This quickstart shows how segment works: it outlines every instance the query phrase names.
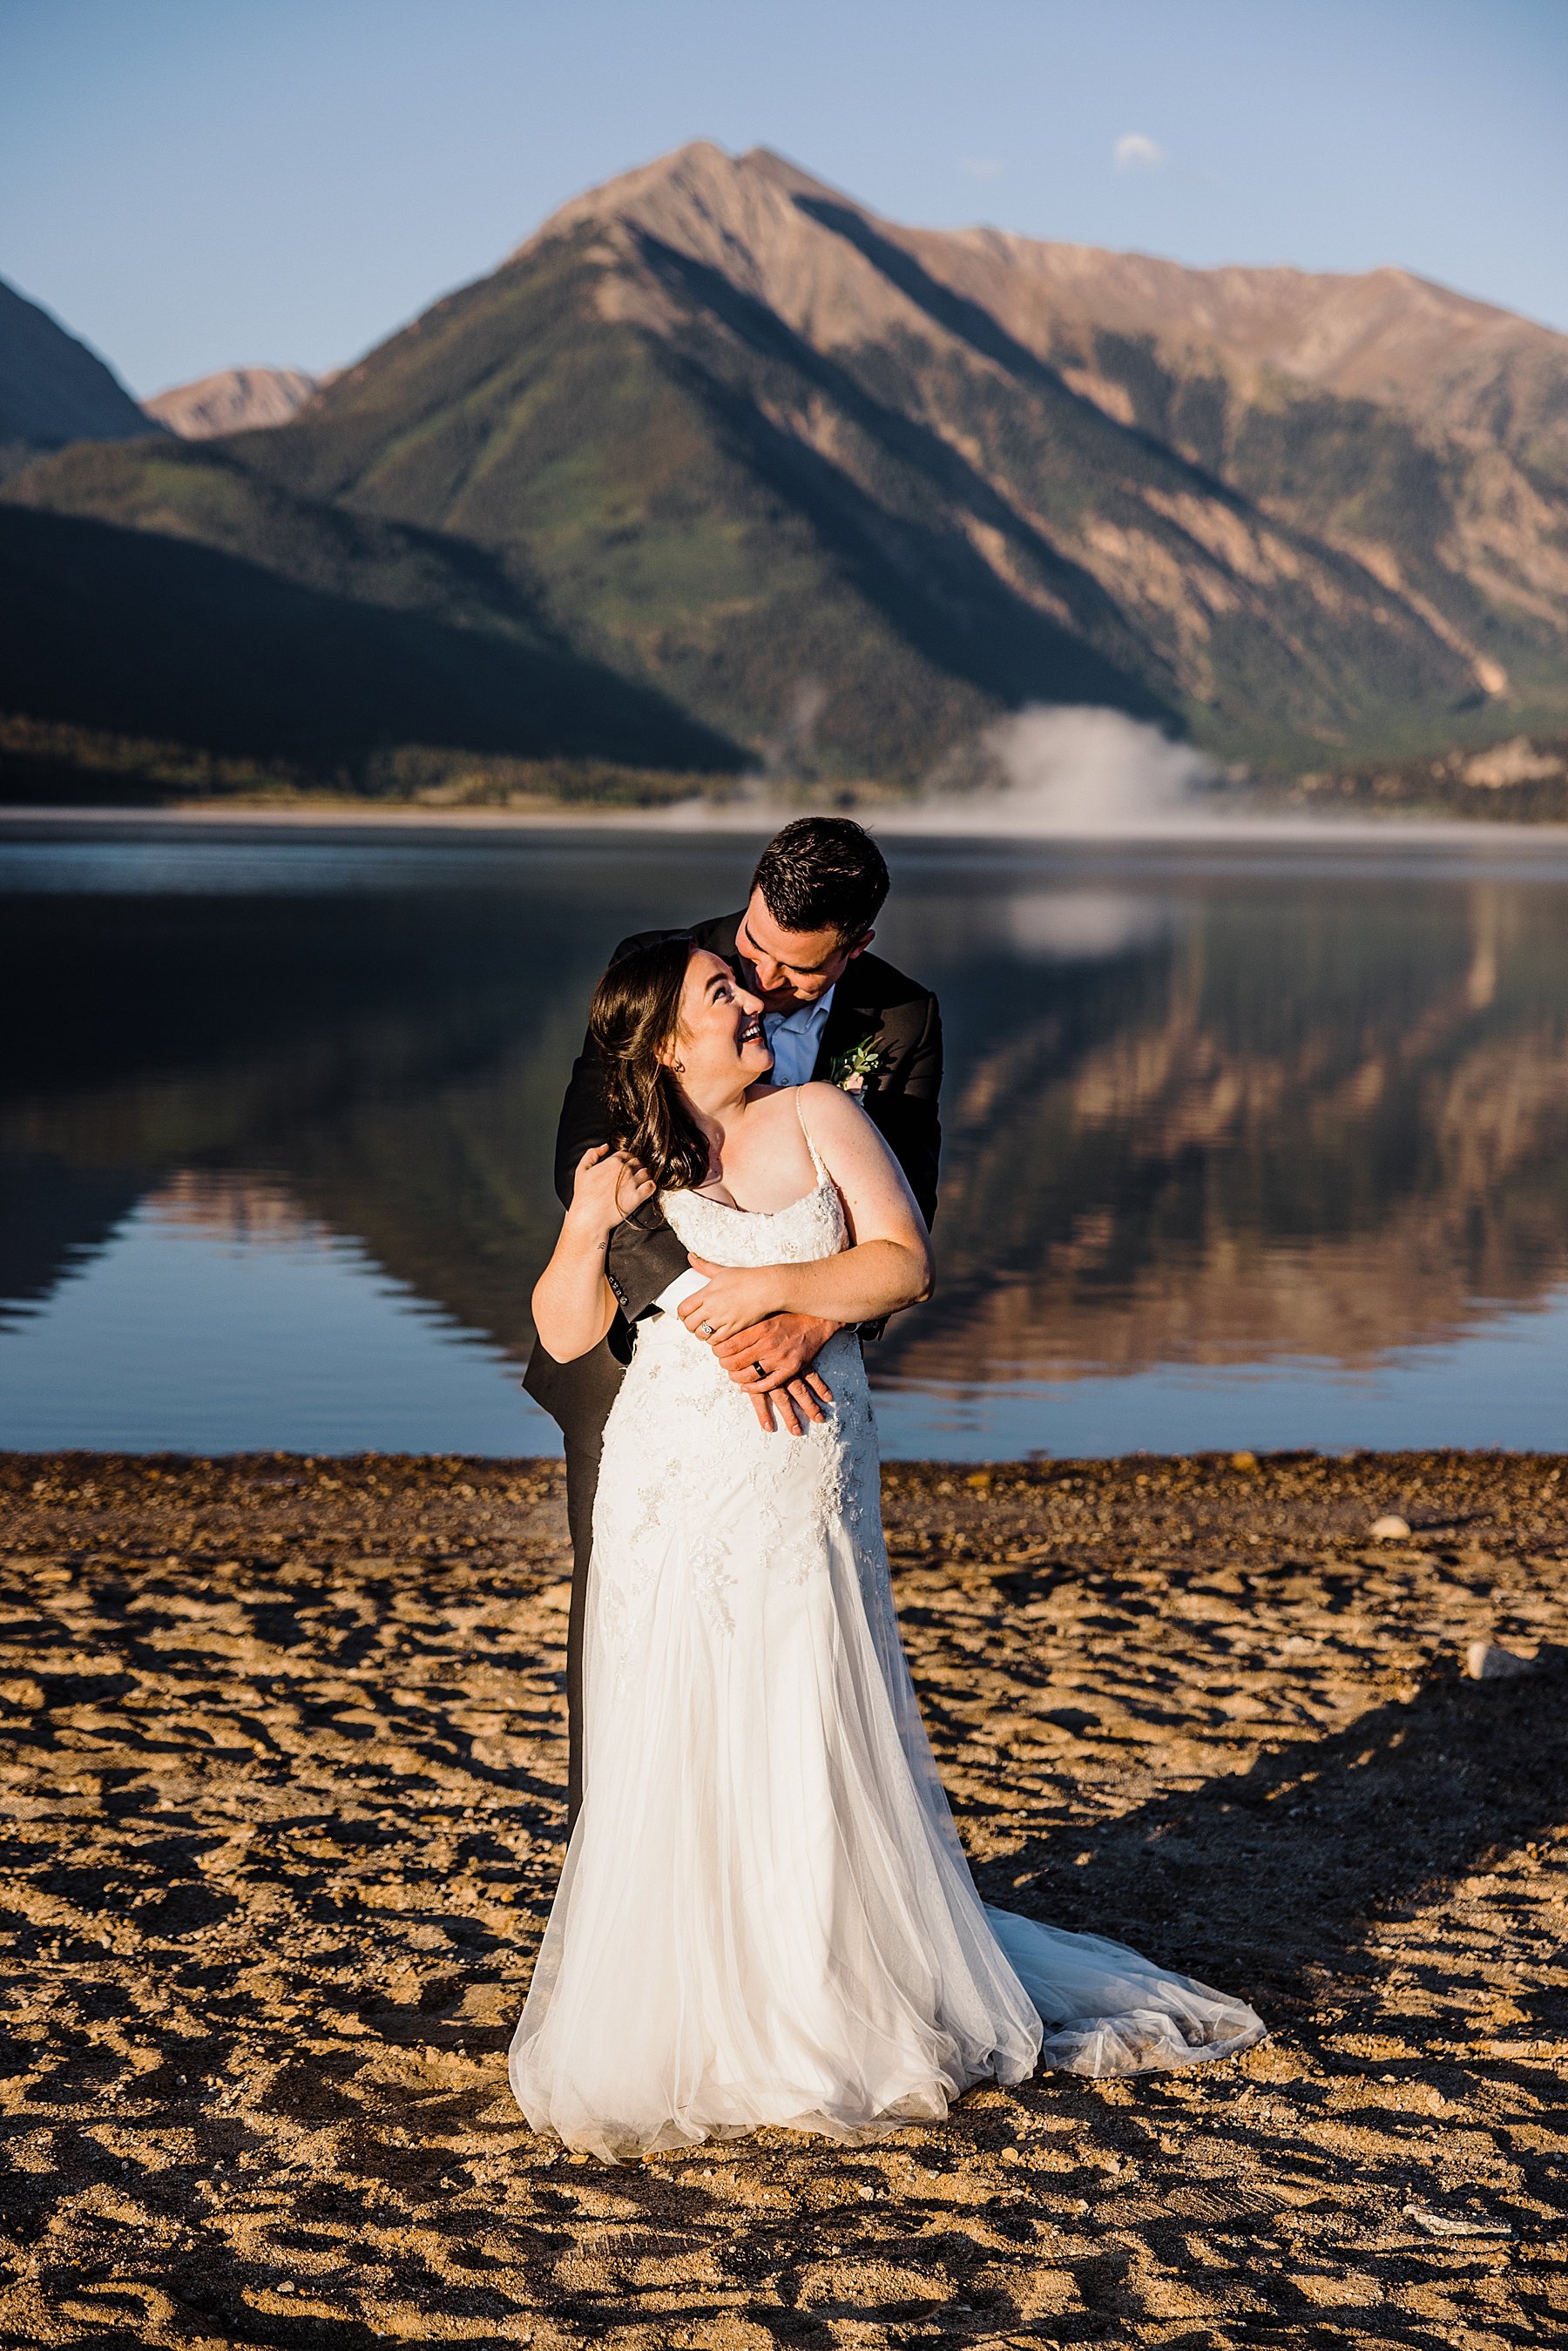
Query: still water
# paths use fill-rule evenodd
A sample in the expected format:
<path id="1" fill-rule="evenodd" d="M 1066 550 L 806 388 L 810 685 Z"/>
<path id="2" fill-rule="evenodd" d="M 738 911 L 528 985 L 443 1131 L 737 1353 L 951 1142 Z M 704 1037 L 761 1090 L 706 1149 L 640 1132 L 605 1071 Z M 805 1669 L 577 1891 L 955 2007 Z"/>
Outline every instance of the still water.
<path id="1" fill-rule="evenodd" d="M 941 992 L 949 1048 L 937 1298 L 896 1322 L 872 1359 L 885 1450 L 959 1458 L 1249 1447 L 1563 1446 L 1568 1412 L 1568 853 L 1528 836 L 1514 846 L 1104 848 L 899 841 L 880 948 Z M 0 1445 L 186 1449 L 404 1449 L 510 1454 L 557 1449 L 554 1428 L 520 1394 L 529 1290 L 558 1219 L 549 1180 L 555 1116 L 592 983 L 617 935 L 738 904 L 756 845 L 736 836 L 52 834 L 0 831 Z"/>

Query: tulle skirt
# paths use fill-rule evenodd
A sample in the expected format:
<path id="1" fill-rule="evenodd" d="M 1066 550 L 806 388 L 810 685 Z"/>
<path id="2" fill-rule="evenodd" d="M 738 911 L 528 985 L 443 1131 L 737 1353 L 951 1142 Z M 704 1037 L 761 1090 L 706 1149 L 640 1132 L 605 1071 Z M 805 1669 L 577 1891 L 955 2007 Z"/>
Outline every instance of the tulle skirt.
<path id="1" fill-rule="evenodd" d="M 632 1368 L 607 1434 L 585 1658 L 587 1731 L 584 1799 L 510 2056 L 511 2085 L 528 2122 L 574 2147 L 617 2158 L 774 2125 L 852 2142 L 942 2114 L 975 2081 L 1019 2082 L 1040 2063 L 1098 2074 L 1197 2064 L 1245 2048 L 1265 2030 L 1251 2010 L 1096 1937 L 1062 1932 L 979 1902 L 936 1774 L 897 1632 L 879 1519 L 871 1416 L 845 1389 L 864 1377 L 857 1357 L 834 1369 L 835 1418 L 802 1439 L 761 1436 L 743 1398 L 722 1447 L 693 1446 L 650 1467 Z"/>

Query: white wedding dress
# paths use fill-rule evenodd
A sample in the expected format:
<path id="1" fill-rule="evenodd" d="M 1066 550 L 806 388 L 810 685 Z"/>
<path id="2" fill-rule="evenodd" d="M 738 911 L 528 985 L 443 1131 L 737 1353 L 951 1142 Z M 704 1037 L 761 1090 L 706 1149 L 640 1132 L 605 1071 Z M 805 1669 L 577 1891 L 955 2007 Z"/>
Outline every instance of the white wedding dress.
<path id="1" fill-rule="evenodd" d="M 1020 2081 L 1040 2063 L 1099 2075 L 1222 2059 L 1263 2037 L 1251 2009 L 1097 1937 L 1061 1931 L 982 1904 L 974 1887 L 925 1737 L 896 1625 L 881 1522 L 878 1450 L 858 1341 L 841 1332 L 820 1359 L 835 1405 L 804 1437 L 765 1432 L 707 1346 L 669 1313 L 643 1322 L 603 1438 L 586 1633 L 584 1799 L 509 2059 L 513 2092 L 531 2125 L 577 2148 L 616 2158 L 774 2125 L 852 2141 L 945 2113 L 951 2099 L 979 2078 Z M 779 1212 L 744 1212 L 686 1191 L 662 1196 L 663 1213 L 687 1248 L 718 1264 L 816 1260 L 847 1245 L 842 1206 L 813 1148 L 818 1187 Z"/>

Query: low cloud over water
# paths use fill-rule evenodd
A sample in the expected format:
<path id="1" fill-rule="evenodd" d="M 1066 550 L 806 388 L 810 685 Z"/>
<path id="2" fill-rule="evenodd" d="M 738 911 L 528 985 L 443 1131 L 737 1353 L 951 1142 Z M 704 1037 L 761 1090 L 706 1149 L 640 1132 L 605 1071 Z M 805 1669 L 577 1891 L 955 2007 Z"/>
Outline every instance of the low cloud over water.
<path id="1" fill-rule="evenodd" d="M 1029 708 L 997 723 L 980 737 L 974 764 L 979 781 L 957 789 L 943 776 L 910 809 L 878 817 L 878 828 L 1001 833 L 1015 836 L 1078 836 L 1146 831 L 1150 827 L 1204 820 L 1206 797 L 1221 778 L 1207 756 L 1113 708 L 1070 706 Z"/>

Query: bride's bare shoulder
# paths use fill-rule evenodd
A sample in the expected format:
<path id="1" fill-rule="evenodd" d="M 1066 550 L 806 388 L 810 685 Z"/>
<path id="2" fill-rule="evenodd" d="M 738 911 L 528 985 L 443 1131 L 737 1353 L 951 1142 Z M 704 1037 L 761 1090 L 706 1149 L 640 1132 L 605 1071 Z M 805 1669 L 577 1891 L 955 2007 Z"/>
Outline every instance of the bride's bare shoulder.
<path id="1" fill-rule="evenodd" d="M 839 1087 L 826 1081 L 812 1080 L 792 1090 L 798 1102 L 800 1114 L 809 1120 L 824 1117 L 831 1123 L 860 1114 L 858 1104 Z"/>
<path id="2" fill-rule="evenodd" d="M 862 1105 L 841 1089 L 823 1081 L 812 1081 L 794 1090 L 800 1115 L 820 1149 L 827 1153 L 833 1147 L 866 1150 L 868 1135 L 873 1155 L 880 1147 L 880 1138 Z"/>

